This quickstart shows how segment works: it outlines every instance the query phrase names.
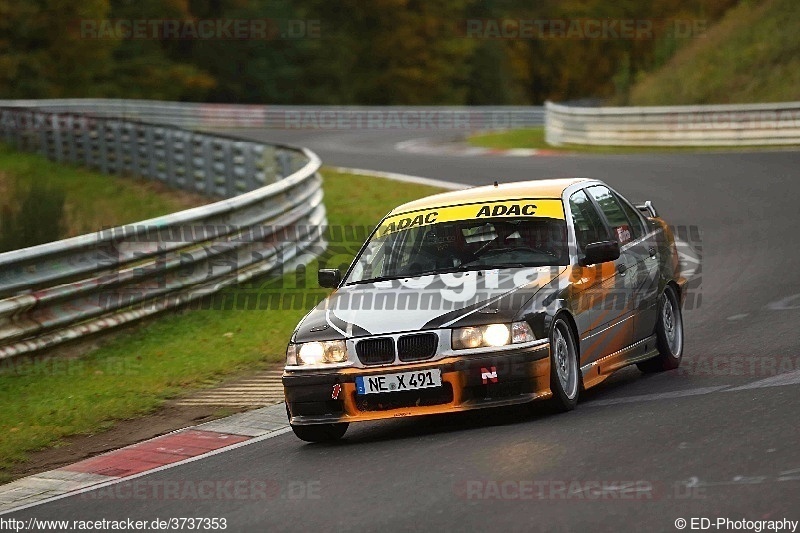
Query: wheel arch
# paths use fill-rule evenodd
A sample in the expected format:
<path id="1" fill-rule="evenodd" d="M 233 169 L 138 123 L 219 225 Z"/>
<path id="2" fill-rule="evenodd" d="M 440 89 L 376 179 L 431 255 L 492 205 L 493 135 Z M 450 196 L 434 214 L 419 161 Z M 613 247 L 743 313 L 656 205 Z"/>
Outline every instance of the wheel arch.
<path id="1" fill-rule="evenodd" d="M 576 353 L 578 359 L 578 363 L 580 363 L 580 338 L 576 323 L 571 313 L 567 309 L 563 308 L 558 310 L 554 316 L 552 322 L 554 323 L 559 318 L 563 316 L 573 335 L 573 336 Z"/>
<path id="2" fill-rule="evenodd" d="M 679 306 L 683 303 L 683 296 L 681 287 L 676 281 L 671 279 L 666 282 L 664 289 L 671 288 L 675 291 L 675 295 Z"/>

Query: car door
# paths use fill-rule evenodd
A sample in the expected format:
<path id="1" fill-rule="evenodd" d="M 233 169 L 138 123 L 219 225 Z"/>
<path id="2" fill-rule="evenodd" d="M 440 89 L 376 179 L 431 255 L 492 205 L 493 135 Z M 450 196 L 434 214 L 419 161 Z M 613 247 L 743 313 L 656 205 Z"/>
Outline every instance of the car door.
<path id="1" fill-rule="evenodd" d="M 637 259 L 634 301 L 634 342 L 642 340 L 653 334 L 657 318 L 657 303 L 659 292 L 659 266 L 658 245 L 655 232 L 648 232 L 648 226 L 640 213 L 626 200 L 612 190 L 629 221 L 634 240 L 629 247 Z"/>
<path id="2" fill-rule="evenodd" d="M 635 231 L 619 201 L 610 189 L 602 185 L 592 185 L 585 189 L 597 207 L 611 233 L 611 237 L 620 243 L 620 258 L 615 262 L 616 276 L 615 283 L 608 297 L 607 307 L 613 304 L 613 319 L 617 325 L 613 330 L 616 336 L 614 344 L 617 351 L 635 343 L 635 325 L 636 297 L 641 283 L 639 257 L 641 251 L 635 237 Z"/>
<path id="3" fill-rule="evenodd" d="M 617 289 L 621 279 L 618 274 L 626 259 L 622 256 L 617 261 L 594 265 L 573 267 L 572 286 L 575 293 L 573 311 L 580 335 L 581 367 L 585 366 L 608 354 L 624 348 L 630 341 L 630 326 L 625 318 L 630 311 L 628 305 L 624 300 L 624 292 Z M 611 240 L 610 230 L 600 213 L 596 204 L 584 189 L 570 195 L 569 206 L 578 255 L 581 256 L 587 244 Z"/>

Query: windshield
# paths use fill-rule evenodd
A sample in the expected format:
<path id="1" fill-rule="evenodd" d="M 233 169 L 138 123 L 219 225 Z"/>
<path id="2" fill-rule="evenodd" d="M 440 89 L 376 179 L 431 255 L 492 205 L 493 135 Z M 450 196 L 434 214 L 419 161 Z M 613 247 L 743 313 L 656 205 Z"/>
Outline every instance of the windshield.
<path id="1" fill-rule="evenodd" d="M 482 217 L 459 220 L 448 220 L 439 210 L 405 218 L 411 221 L 406 229 L 399 229 L 398 220 L 386 219 L 357 258 L 345 283 L 355 283 L 386 279 L 393 279 L 448 272 L 497 268 L 560 266 L 569 264 L 566 227 L 562 211 L 551 209 L 548 213 L 556 216 Z M 487 209 L 488 214 L 499 213 L 502 209 Z"/>

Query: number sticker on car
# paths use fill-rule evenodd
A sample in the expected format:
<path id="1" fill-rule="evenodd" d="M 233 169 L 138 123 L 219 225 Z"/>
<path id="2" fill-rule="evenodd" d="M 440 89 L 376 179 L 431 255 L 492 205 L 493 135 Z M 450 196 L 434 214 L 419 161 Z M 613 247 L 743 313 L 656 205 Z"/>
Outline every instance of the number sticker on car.
<path id="1" fill-rule="evenodd" d="M 357 391 L 358 395 L 398 392 L 422 389 L 441 386 L 441 373 L 439 369 L 370 376 L 357 376 L 356 381 Z"/>

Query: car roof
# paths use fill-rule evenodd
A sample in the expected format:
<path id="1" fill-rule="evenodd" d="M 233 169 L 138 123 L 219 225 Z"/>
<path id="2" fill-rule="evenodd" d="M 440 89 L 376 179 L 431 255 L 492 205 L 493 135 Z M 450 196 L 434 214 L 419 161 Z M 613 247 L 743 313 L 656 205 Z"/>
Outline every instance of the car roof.
<path id="1" fill-rule="evenodd" d="M 493 185 L 476 187 L 460 190 L 436 194 L 403 204 L 392 210 L 389 214 L 392 215 L 412 211 L 476 202 L 490 202 L 521 198 L 542 198 L 561 199 L 563 191 L 568 187 L 576 183 L 593 181 L 585 178 L 561 178 L 557 179 L 551 179 L 515 182 Z"/>

